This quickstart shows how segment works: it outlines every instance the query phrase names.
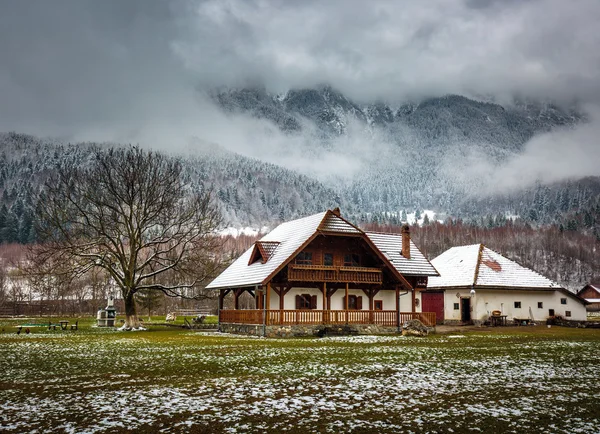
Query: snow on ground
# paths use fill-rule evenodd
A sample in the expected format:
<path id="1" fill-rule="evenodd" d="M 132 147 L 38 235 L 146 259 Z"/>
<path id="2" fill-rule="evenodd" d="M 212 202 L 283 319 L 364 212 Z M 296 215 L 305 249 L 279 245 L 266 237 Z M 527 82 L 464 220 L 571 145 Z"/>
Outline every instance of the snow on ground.
<path id="1" fill-rule="evenodd" d="M 241 235 L 256 236 L 260 234 L 265 234 L 269 232 L 271 228 L 264 226 L 259 229 L 251 227 L 235 228 L 237 227 L 228 227 L 224 229 L 219 232 L 221 236 L 230 236 L 237 237 Z"/>
<path id="2" fill-rule="evenodd" d="M 550 339 L 516 341 L 509 335 L 456 335 L 425 338 L 358 336 L 292 340 L 254 339 L 218 335 L 185 334 L 185 347 L 168 341 L 157 344 L 146 334 L 119 335 L 112 341 L 95 340 L 75 335 L 55 341 L 0 336 L 0 351 L 5 369 L 0 375 L 1 425 L 4 432 L 39 432 L 51 427 L 56 431 L 96 433 L 122 428 L 161 432 L 185 432 L 194 428 L 199 432 L 243 433 L 248 432 L 447 432 L 472 430 L 494 432 L 570 432 L 597 433 L 600 425 L 600 392 L 597 388 L 600 350 L 599 340 L 572 342 Z M 37 370 L 36 359 L 59 357 L 59 353 L 74 364 Z M 178 370 L 157 376 L 166 366 L 178 366 Z M 103 372 L 95 372 L 103 366 L 111 368 Z"/>

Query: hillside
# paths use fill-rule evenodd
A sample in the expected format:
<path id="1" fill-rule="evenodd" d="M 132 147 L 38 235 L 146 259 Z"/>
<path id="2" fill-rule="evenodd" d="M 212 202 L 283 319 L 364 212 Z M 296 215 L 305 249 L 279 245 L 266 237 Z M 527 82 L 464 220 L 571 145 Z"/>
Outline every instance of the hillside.
<path id="1" fill-rule="evenodd" d="M 190 156 L 173 156 L 183 163 L 185 175 L 193 187 L 212 190 L 221 208 L 225 225 L 237 227 L 249 225 L 259 227 L 270 222 L 295 218 L 340 205 L 340 199 L 335 191 L 308 177 L 280 167 L 220 150 L 213 152 Z M 85 164 L 93 146 L 111 146 L 107 144 L 97 145 L 89 143 L 67 144 L 16 133 L 5 133 L 0 135 L 0 242 L 15 242 L 26 243 L 36 241 L 32 227 L 36 198 L 48 174 L 67 163 Z"/>

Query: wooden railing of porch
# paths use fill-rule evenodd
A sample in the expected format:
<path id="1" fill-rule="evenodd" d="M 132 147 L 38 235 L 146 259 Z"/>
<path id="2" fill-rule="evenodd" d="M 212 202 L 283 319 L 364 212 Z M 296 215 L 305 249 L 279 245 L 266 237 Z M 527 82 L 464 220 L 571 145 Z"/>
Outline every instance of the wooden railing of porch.
<path id="1" fill-rule="evenodd" d="M 371 283 L 378 284 L 382 283 L 383 277 L 382 269 L 377 268 L 357 267 L 321 266 L 289 264 L 288 269 L 288 281 L 318 282 L 343 282 L 366 283 Z"/>
<path id="2" fill-rule="evenodd" d="M 398 312 L 390 310 L 277 310 L 268 310 L 265 325 L 317 325 L 321 324 L 328 325 L 333 324 L 337 325 L 354 324 L 373 324 L 385 326 L 397 326 L 398 315 L 400 324 L 412 319 L 417 319 L 429 326 L 435 326 L 435 312 Z M 219 321 L 225 323 L 252 324 L 263 324 L 264 310 L 221 310 L 219 316 Z"/>

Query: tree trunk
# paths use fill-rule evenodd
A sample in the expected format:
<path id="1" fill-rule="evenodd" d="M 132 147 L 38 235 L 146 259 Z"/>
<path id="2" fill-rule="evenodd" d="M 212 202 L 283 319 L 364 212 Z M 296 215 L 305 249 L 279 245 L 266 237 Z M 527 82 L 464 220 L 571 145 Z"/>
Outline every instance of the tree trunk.
<path id="1" fill-rule="evenodd" d="M 127 291 L 124 295 L 125 311 L 126 316 L 124 329 L 127 330 L 137 329 L 140 328 L 140 323 L 137 314 L 136 305 L 134 295 L 131 291 Z"/>

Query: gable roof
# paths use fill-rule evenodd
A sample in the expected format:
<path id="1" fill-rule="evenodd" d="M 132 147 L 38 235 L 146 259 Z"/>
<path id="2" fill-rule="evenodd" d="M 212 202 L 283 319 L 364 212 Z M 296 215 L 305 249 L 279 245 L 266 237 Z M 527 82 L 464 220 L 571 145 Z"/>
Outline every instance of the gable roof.
<path id="1" fill-rule="evenodd" d="M 578 291 L 578 295 L 583 293 L 586 289 L 590 288 L 591 289 L 599 296 L 600 296 L 600 286 L 597 285 L 587 284 L 582 289 Z"/>
<path id="2" fill-rule="evenodd" d="M 402 236 L 399 234 L 379 233 L 373 232 L 366 232 L 367 236 L 392 264 L 397 271 L 406 276 L 416 275 L 425 276 L 439 276 L 439 274 L 432 264 L 425 257 L 411 239 L 410 244 L 410 260 L 401 255 L 402 245 Z"/>
<path id="3" fill-rule="evenodd" d="M 431 261 L 434 266 L 439 272 L 440 276 L 429 279 L 428 288 L 474 287 L 507 288 L 516 289 L 520 288 L 527 289 L 564 289 L 557 283 L 528 268 L 524 267 L 481 244 L 453 247 Z"/>
<path id="4" fill-rule="evenodd" d="M 275 241 L 256 241 L 254 244 L 254 248 L 251 254 L 248 264 L 250 265 L 260 259 L 262 263 L 266 263 L 272 255 L 280 243 Z"/>
<path id="5" fill-rule="evenodd" d="M 245 252 L 206 287 L 208 289 L 238 287 L 259 285 L 288 258 L 316 233 L 317 229 L 328 212 L 322 212 L 307 217 L 283 223 L 264 236 L 260 241 L 276 241 L 280 243 L 266 263 L 259 261 L 248 264 L 251 255 L 254 249 L 254 245 Z"/>
<path id="6" fill-rule="evenodd" d="M 360 236 L 370 245 L 383 261 L 388 261 L 391 271 L 398 274 L 398 278 L 408 284 L 401 275 L 437 275 L 435 269 L 411 241 L 411 259 L 399 258 L 401 249 L 401 236 L 393 234 L 384 234 L 366 233 L 340 216 L 337 210 L 333 211 L 329 210 L 307 217 L 283 223 L 262 238 L 245 252 L 215 279 L 208 285 L 206 289 L 245 287 L 265 284 L 269 280 L 277 273 L 301 250 L 320 234 L 338 234 L 348 236 Z M 269 251 L 265 246 L 274 247 Z"/>

